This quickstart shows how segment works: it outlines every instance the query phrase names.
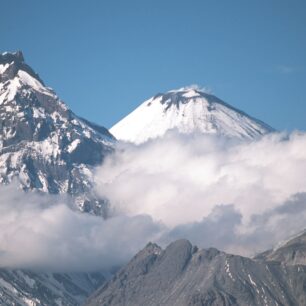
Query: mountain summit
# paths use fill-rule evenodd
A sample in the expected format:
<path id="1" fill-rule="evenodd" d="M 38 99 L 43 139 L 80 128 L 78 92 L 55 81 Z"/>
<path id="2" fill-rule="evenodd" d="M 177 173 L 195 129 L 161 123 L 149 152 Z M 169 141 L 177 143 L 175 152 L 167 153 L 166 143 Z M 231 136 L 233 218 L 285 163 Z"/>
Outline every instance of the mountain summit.
<path id="1" fill-rule="evenodd" d="M 12 53 L 6 52 L 2 54 L 0 54 L 0 82 L 2 82 L 10 80 L 14 78 L 18 73 L 21 70 L 25 72 L 43 84 L 43 82 L 39 77 L 32 69 L 32 68 L 25 63 L 23 53 L 20 51 L 19 51 Z"/>
<path id="2" fill-rule="evenodd" d="M 156 95 L 143 103 L 131 113 L 112 127 L 110 131 L 117 139 L 137 143 L 142 143 L 150 139 L 162 136 L 169 130 L 175 129 L 182 133 L 186 134 L 196 132 L 208 134 L 215 134 L 233 137 L 252 139 L 273 131 L 271 127 L 224 102 L 215 96 L 194 88 L 181 88 L 183 89 L 173 90 L 166 93 Z"/>
<path id="3" fill-rule="evenodd" d="M 96 214 L 103 214 L 103 200 L 98 199 L 96 195 L 92 195 L 92 167 L 102 162 L 106 154 L 112 151 L 114 138 L 106 128 L 99 126 L 77 116 L 62 102 L 51 88 L 47 87 L 31 67 L 25 63 L 21 51 L 13 53 L 3 53 L 0 57 L 0 183 L 8 183 L 15 179 L 20 183 L 24 190 L 37 190 L 43 192 L 55 194 L 64 193 L 72 195 L 80 210 L 92 212 Z"/>

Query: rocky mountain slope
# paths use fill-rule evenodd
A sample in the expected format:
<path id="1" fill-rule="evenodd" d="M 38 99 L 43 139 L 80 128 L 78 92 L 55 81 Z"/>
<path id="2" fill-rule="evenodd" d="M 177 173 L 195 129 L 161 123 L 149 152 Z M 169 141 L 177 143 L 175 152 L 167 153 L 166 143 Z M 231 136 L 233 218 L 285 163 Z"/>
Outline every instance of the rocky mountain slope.
<path id="1" fill-rule="evenodd" d="M 256 259 L 252 259 L 224 253 L 215 249 L 200 250 L 196 247 L 191 245 L 187 240 L 179 240 L 171 244 L 164 250 L 154 244 L 149 244 L 141 251 L 124 267 L 120 270 L 114 278 L 93 294 L 87 302 L 86 306 L 111 305 L 152 305 L 182 306 L 191 305 L 204 306 L 213 305 L 217 306 L 228 305 L 270 305 L 306 305 L 306 266 L 292 262 L 288 265 L 287 255 L 291 245 L 295 245 L 297 249 L 305 249 L 305 234 L 289 242 L 286 249 L 281 248 L 276 251 L 277 260 L 271 260 L 262 256 Z M 297 240 L 304 243 L 295 244 Z"/>
<path id="2" fill-rule="evenodd" d="M 142 143 L 150 139 L 162 136 L 169 130 L 176 129 L 181 133 L 191 133 L 195 132 L 222 135 L 232 137 L 251 139 L 273 131 L 271 127 L 264 123 L 227 104 L 215 96 L 196 89 L 188 88 L 184 88 L 177 90 L 173 90 L 166 93 L 156 95 L 143 103 L 131 113 L 112 127 L 110 131 L 117 139 L 137 143 Z"/>
<path id="3" fill-rule="evenodd" d="M 80 210 L 99 214 L 103 214 L 104 201 L 92 193 L 92 167 L 102 162 L 105 155 L 112 151 L 114 138 L 106 129 L 81 118 L 74 114 L 57 96 L 53 90 L 45 86 L 43 82 L 39 77 L 25 62 L 21 52 L 5 53 L 0 56 L 0 183 L 8 183 L 16 178 L 25 190 L 36 190 L 53 194 L 66 193 L 71 194 Z"/>
<path id="4" fill-rule="evenodd" d="M 46 86 L 37 74 L 25 62 L 21 52 L 0 54 L 0 184 L 8 184 L 15 179 L 24 190 L 35 190 L 43 193 L 54 194 L 69 194 L 79 210 L 98 215 L 105 215 L 106 200 L 99 198 L 92 190 L 92 168 L 103 161 L 104 157 L 113 150 L 114 137 L 106 129 L 77 116 L 60 100 L 52 89 Z M 42 273 L 20 270 L 0 269 L 0 305 L 78 305 L 95 289 L 104 281 L 103 273 L 82 273 L 76 274 Z"/>
<path id="5" fill-rule="evenodd" d="M 29 271 L 19 270 L 0 269 L 0 305 L 21 306 L 59 306 L 63 305 L 68 306 L 74 306 L 81 305 L 88 296 L 91 293 L 105 281 L 104 276 L 100 273 L 72 273 L 68 274 L 52 273 L 37 273 Z"/>
<path id="6" fill-rule="evenodd" d="M 257 259 L 282 262 L 288 265 L 306 265 L 306 231 L 303 231 L 302 233 L 286 241 L 281 243 L 273 249 L 267 251 L 256 256 L 256 260 Z"/>

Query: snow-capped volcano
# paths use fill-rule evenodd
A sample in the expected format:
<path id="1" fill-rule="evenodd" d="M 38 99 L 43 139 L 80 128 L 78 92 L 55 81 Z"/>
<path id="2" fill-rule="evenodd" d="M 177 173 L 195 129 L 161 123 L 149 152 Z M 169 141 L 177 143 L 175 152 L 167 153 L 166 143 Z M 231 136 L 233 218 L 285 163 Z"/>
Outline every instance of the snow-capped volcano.
<path id="1" fill-rule="evenodd" d="M 246 138 L 252 139 L 267 133 L 273 131 L 271 127 L 264 123 L 227 104 L 215 96 L 194 88 L 181 88 L 183 89 L 173 90 L 163 94 L 158 94 L 143 103 L 131 113 L 112 127 L 110 131 L 117 139 L 137 143 L 142 143 L 150 139 L 162 136 L 169 130 L 176 129 L 181 133 L 189 133 L 196 132 L 214 134 L 218 134 L 231 137 Z"/>
<path id="2" fill-rule="evenodd" d="M 77 204 L 81 210 L 101 214 L 101 201 L 91 194 L 91 168 L 101 162 L 106 154 L 112 151 L 113 137 L 107 130 L 75 115 L 57 96 L 53 90 L 46 86 L 36 73 L 25 63 L 21 52 L 14 53 L 3 53 L 0 57 L 0 183 L 8 183 L 16 178 L 26 190 L 35 189 L 44 192 L 56 194 L 65 193 L 73 195 Z"/>

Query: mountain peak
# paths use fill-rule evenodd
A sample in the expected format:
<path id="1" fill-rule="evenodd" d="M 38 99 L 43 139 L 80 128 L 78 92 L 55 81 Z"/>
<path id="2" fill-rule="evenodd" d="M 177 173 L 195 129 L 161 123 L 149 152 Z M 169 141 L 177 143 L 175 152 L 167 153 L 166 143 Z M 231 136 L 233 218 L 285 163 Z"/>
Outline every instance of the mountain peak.
<path id="1" fill-rule="evenodd" d="M 169 91 L 165 93 L 159 93 L 152 98 L 150 99 L 153 101 L 158 101 L 159 103 L 169 105 L 173 104 L 177 106 L 179 108 L 180 103 L 186 103 L 192 99 L 198 97 L 205 96 L 205 93 L 195 89 L 191 88 L 179 88 L 181 89 L 173 90 Z M 149 101 L 148 105 L 149 107 L 150 103 Z"/>
<path id="2" fill-rule="evenodd" d="M 19 71 L 22 71 L 26 73 L 44 85 L 43 81 L 40 79 L 39 75 L 35 73 L 33 69 L 25 63 L 24 57 L 22 51 L 17 51 L 15 52 L 5 52 L 1 54 L 0 55 L 0 82 L 5 82 L 9 80 L 13 80 L 18 74 Z"/>
<path id="3" fill-rule="evenodd" d="M 187 87 L 158 94 L 143 103 L 131 113 L 120 121 L 109 130 L 117 139 L 137 143 L 142 143 L 150 139 L 161 137 L 168 131 L 174 129 L 181 133 L 186 134 L 195 133 L 214 134 L 245 139 L 252 139 L 273 131 L 271 127 L 239 110 L 228 104 L 217 97 L 198 88 L 192 87 Z"/>
<path id="4" fill-rule="evenodd" d="M 242 113 L 240 110 L 236 109 L 212 94 L 207 92 L 203 89 L 198 88 L 194 87 L 182 87 L 182 88 L 171 90 L 165 93 L 160 93 L 151 98 L 152 99 L 166 106 L 165 110 L 167 110 L 173 105 L 179 109 L 182 104 L 186 104 L 190 102 L 198 103 L 207 104 L 207 106 L 214 104 L 212 103 L 217 103 L 222 104 L 228 107 L 233 109 L 238 112 Z M 151 105 L 149 101 L 148 105 Z"/>
<path id="5" fill-rule="evenodd" d="M 19 50 L 15 52 L 5 52 L 1 54 L 0 55 L 0 64 L 4 64 L 14 62 L 14 61 L 17 62 L 21 63 L 24 62 L 24 57 L 22 51 Z"/>
<path id="6" fill-rule="evenodd" d="M 62 193 L 67 193 L 73 196 L 76 204 L 81 210 L 93 212 L 99 214 L 103 214 L 104 200 L 95 195 L 92 190 L 93 183 L 92 178 L 92 167 L 100 163 L 107 154 L 112 151 L 114 138 L 106 128 L 99 126 L 79 117 L 70 110 L 64 102 L 60 100 L 53 90 L 45 86 L 36 73 L 25 62 L 21 52 L 2 54 L 0 58 L 0 183 L 6 184 L 17 178 L 24 190 L 38 190 L 42 192 L 57 194 Z"/>

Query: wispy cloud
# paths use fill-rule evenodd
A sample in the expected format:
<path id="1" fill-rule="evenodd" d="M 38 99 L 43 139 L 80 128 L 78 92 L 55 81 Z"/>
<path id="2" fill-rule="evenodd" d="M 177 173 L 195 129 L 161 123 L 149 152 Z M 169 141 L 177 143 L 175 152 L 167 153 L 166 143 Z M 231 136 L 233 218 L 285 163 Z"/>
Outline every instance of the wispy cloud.
<path id="1" fill-rule="evenodd" d="M 173 132 L 158 140 L 153 140 L 138 146 L 123 144 L 111 158 L 107 160 L 97 174 L 97 188 L 100 193 L 107 196 L 111 201 L 115 214 L 134 216 L 141 214 L 149 215 L 156 222 L 161 222 L 167 226 L 169 232 L 163 235 L 163 241 L 169 241 L 176 238 L 188 238 L 202 247 L 214 246 L 227 251 L 247 255 L 270 247 L 288 235 L 302 230 L 306 223 L 306 196 L 296 197 L 297 194 L 305 192 L 304 174 L 306 170 L 306 134 L 294 133 L 290 135 L 280 134 L 273 134 L 252 142 L 235 142 L 213 136 L 197 135 L 181 135 Z M 294 205 L 300 209 L 290 210 Z M 286 228 L 282 225 L 286 219 Z"/>
<path id="2" fill-rule="evenodd" d="M 213 92 L 212 88 L 208 86 L 201 86 L 197 84 L 190 84 L 192 85 L 185 86 L 179 89 L 180 90 L 187 90 L 192 89 L 204 92 L 208 94 L 212 94 Z"/>
<path id="3" fill-rule="evenodd" d="M 278 65 L 277 67 L 276 65 L 276 69 L 279 73 L 286 74 L 291 74 L 298 71 L 299 69 L 299 68 L 295 66 L 285 65 Z"/>
<path id="4" fill-rule="evenodd" d="M 106 220 L 102 218 L 72 210 L 67 204 L 67 199 L 48 195 L 40 195 L 33 193 L 25 193 L 19 190 L 13 185 L 0 187 L 0 267 L 35 269 L 41 271 L 63 272 L 68 271 L 87 271 L 108 270 L 115 266 L 123 264 L 150 240 L 156 240 L 155 233 L 162 233 L 162 227 L 148 216 L 139 215 L 134 217 L 122 215 Z"/>

